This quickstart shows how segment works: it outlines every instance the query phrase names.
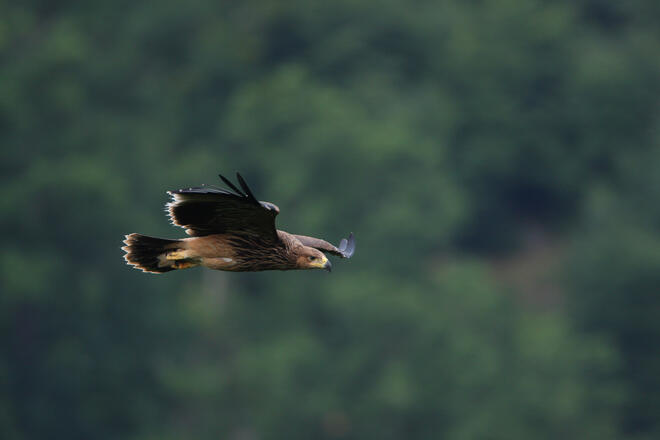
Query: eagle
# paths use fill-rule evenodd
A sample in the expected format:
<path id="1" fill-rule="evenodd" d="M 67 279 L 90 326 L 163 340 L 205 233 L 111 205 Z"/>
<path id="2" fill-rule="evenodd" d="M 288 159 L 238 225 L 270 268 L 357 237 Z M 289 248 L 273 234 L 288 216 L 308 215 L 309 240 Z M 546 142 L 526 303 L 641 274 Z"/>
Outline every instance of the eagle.
<path id="1" fill-rule="evenodd" d="M 332 266 L 324 252 L 343 258 L 350 258 L 356 249 L 353 233 L 341 240 L 338 248 L 323 239 L 292 234 L 276 229 L 275 220 L 280 210 L 275 204 L 257 200 L 241 175 L 235 173 L 240 189 L 224 176 L 218 175 L 229 189 L 225 189 L 210 185 L 167 191 L 172 199 L 166 206 L 166 210 L 173 225 L 182 227 L 190 237 L 182 239 L 164 239 L 133 233 L 126 235 L 123 248 L 126 263 L 144 272 L 153 273 L 162 273 L 199 266 L 217 270 L 238 272 L 274 270 L 318 269 L 331 270 Z"/>

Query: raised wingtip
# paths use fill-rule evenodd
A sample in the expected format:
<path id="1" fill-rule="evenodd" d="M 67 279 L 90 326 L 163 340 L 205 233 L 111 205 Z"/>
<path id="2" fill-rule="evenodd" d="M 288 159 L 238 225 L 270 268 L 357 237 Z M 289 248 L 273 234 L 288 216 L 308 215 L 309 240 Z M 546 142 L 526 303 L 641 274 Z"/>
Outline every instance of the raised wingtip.
<path id="1" fill-rule="evenodd" d="M 258 203 L 258 201 L 255 197 L 247 184 L 239 172 L 236 172 L 236 176 L 239 183 L 244 192 L 254 203 Z"/>
<path id="2" fill-rule="evenodd" d="M 355 241 L 354 234 L 351 232 L 349 236 L 348 241 L 347 247 L 345 252 L 347 256 L 346 258 L 350 258 L 354 253 L 355 249 Z"/>
<path id="3" fill-rule="evenodd" d="M 351 258 L 354 253 L 355 249 L 355 243 L 354 234 L 351 232 L 349 235 L 348 239 L 342 239 L 338 248 L 344 258 Z"/>

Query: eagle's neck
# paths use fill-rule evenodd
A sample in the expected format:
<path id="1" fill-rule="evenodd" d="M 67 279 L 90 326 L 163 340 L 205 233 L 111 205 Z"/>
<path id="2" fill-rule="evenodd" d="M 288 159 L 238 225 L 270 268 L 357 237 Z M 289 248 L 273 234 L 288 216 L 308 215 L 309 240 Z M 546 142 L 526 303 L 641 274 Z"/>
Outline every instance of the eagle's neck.
<path id="1" fill-rule="evenodd" d="M 281 231 L 277 231 L 278 240 L 271 240 L 265 239 L 261 236 L 248 234 L 235 234 L 229 239 L 233 245 L 236 257 L 236 261 L 235 270 L 244 271 L 279 270 L 294 269 L 296 264 L 296 259 L 292 252 L 292 250 L 295 245 L 294 238 L 288 233 Z"/>

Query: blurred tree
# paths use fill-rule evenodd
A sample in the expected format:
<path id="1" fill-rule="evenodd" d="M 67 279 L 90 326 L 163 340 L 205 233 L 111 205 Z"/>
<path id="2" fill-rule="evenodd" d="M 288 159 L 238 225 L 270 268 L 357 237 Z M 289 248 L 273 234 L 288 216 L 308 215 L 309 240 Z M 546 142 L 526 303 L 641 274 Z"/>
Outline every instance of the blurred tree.
<path id="1" fill-rule="evenodd" d="M 218 329 L 209 333 L 196 353 L 207 360 L 196 378 L 198 403 L 180 415 L 187 426 L 210 432 L 251 433 L 258 438 L 484 438 L 556 438 L 563 435 L 585 438 L 616 438 L 614 411 L 620 400 L 620 390 L 605 382 L 593 387 L 592 380 L 610 377 L 617 362 L 613 352 L 597 341 L 575 337 L 559 316 L 527 315 L 498 292 L 480 267 L 469 264 L 451 265 L 427 279 L 410 284 L 390 278 L 376 279 L 365 274 L 343 277 L 336 283 L 321 283 L 311 274 L 302 274 L 294 291 L 287 287 L 286 274 L 265 275 L 273 292 L 257 296 L 238 291 L 227 300 L 224 316 L 241 318 L 214 321 Z M 229 412 L 208 411 L 216 407 L 231 408 Z"/>
<path id="2" fill-rule="evenodd" d="M 582 234 L 575 244 L 567 270 L 571 294 L 569 304 L 575 319 L 585 331 L 607 337 L 620 352 L 622 357 L 621 376 L 625 378 L 627 393 L 625 409 L 622 415 L 624 429 L 630 438 L 652 439 L 660 435 L 660 422 L 657 415 L 660 410 L 660 381 L 657 372 L 660 367 L 660 355 L 652 348 L 660 344 L 660 299 L 657 287 L 660 283 L 660 276 L 657 269 L 660 264 L 660 215 L 655 204 L 649 205 L 648 200 L 656 200 L 659 185 L 657 165 L 660 149 L 645 156 L 645 165 L 640 164 L 621 189 L 622 194 L 615 194 L 602 188 L 594 191 L 586 210 Z"/>

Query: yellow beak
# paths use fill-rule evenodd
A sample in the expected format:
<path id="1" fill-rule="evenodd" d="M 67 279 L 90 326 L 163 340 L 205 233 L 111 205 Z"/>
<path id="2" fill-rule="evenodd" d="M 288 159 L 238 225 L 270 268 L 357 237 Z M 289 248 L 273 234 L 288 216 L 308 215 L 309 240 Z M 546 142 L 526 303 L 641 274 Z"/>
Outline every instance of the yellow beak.
<path id="1" fill-rule="evenodd" d="M 323 256 L 322 258 L 317 260 L 313 262 L 310 266 L 314 268 L 324 269 L 330 272 L 332 268 L 332 264 L 331 263 L 327 258 L 328 257 Z"/>

